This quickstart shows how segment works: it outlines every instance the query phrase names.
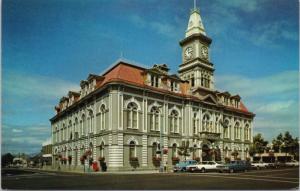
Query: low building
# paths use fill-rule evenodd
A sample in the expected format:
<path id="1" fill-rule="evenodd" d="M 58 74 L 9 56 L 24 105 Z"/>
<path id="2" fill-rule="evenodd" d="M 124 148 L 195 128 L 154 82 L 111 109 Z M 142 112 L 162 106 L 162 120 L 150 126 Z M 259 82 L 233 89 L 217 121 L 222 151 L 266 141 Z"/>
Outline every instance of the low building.
<path id="1" fill-rule="evenodd" d="M 52 163 L 52 141 L 50 137 L 49 139 L 42 143 L 42 151 L 41 149 L 42 155 L 42 161 L 43 165 L 51 165 Z"/>

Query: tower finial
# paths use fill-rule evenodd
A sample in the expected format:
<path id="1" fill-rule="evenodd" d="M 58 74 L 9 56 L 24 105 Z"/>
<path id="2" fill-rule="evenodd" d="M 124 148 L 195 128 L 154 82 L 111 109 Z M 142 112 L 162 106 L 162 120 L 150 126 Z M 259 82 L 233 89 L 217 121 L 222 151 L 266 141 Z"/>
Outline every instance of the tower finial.
<path id="1" fill-rule="evenodd" d="M 196 0 L 194 0 L 194 10 L 196 10 Z"/>

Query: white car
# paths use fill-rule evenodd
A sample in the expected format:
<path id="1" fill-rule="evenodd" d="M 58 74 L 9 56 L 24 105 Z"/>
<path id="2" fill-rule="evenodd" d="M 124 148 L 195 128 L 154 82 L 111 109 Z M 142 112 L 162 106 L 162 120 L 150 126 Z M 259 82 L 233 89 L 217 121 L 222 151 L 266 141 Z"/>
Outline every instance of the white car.
<path id="1" fill-rule="evenodd" d="M 197 163 L 199 164 L 189 165 L 186 167 L 187 171 L 192 172 L 194 172 L 199 171 L 205 173 L 203 172 L 210 171 L 215 171 L 217 170 L 217 166 L 222 164 L 220 163 L 218 163 L 214 161 L 205 161 L 201 162 Z"/>
<path id="2" fill-rule="evenodd" d="M 261 161 L 259 162 L 252 162 L 251 164 L 252 168 L 260 169 L 263 168 L 267 168 L 268 167 L 268 163 L 265 163 Z"/>
<path id="3" fill-rule="evenodd" d="M 293 161 L 287 162 L 284 164 L 287 166 L 299 166 L 299 162 L 295 160 L 291 160 Z"/>

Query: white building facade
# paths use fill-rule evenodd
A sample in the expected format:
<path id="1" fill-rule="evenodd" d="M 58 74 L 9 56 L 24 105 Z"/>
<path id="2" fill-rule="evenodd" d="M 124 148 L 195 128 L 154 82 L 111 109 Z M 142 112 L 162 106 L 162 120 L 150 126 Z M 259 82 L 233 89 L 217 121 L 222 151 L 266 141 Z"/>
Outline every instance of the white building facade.
<path id="1" fill-rule="evenodd" d="M 101 75 L 90 74 L 87 79 L 80 82 L 81 92 L 69 92 L 67 96 L 62 98 L 56 108 L 57 114 L 51 119 L 53 151 L 53 161 L 57 161 L 61 158 L 65 158 L 74 169 L 82 168 L 81 160 L 86 151 L 92 152 L 89 158 L 95 161 L 101 160 L 106 162 L 109 170 L 130 170 L 134 168 L 138 170 L 155 169 L 159 166 L 159 157 L 158 150 L 164 150 L 162 162 L 170 168 L 179 160 L 183 160 L 186 156 L 180 156 L 178 152 L 183 144 L 189 143 L 190 154 L 187 158 L 199 160 L 217 160 L 221 161 L 239 158 L 244 160 L 250 157 L 249 152 L 253 131 L 253 119 L 255 115 L 244 106 L 239 95 L 232 95 L 228 92 L 220 92 L 214 89 L 214 66 L 210 61 L 209 49 L 212 41 L 206 34 L 198 9 L 194 8 L 191 13 L 185 37 L 180 43 L 182 50 L 182 63 L 179 67 L 178 74 L 169 75 L 166 64 L 156 65 L 149 69 L 138 66 L 126 60 L 118 60 L 114 66 Z M 57 162 L 53 162 L 54 167 Z"/>

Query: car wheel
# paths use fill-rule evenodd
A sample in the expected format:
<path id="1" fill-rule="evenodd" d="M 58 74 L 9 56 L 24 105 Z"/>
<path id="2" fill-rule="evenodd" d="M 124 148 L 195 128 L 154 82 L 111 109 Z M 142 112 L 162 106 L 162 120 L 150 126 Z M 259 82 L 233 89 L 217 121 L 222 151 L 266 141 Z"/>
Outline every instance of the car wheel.
<path id="1" fill-rule="evenodd" d="M 229 172 L 232 173 L 235 171 L 232 169 L 230 169 Z"/>
<path id="2" fill-rule="evenodd" d="M 184 166 L 182 169 L 182 172 L 186 172 L 186 168 Z"/>
<path id="3" fill-rule="evenodd" d="M 202 168 L 201 171 L 203 173 L 205 173 L 206 169 L 205 171 L 205 168 Z"/>

